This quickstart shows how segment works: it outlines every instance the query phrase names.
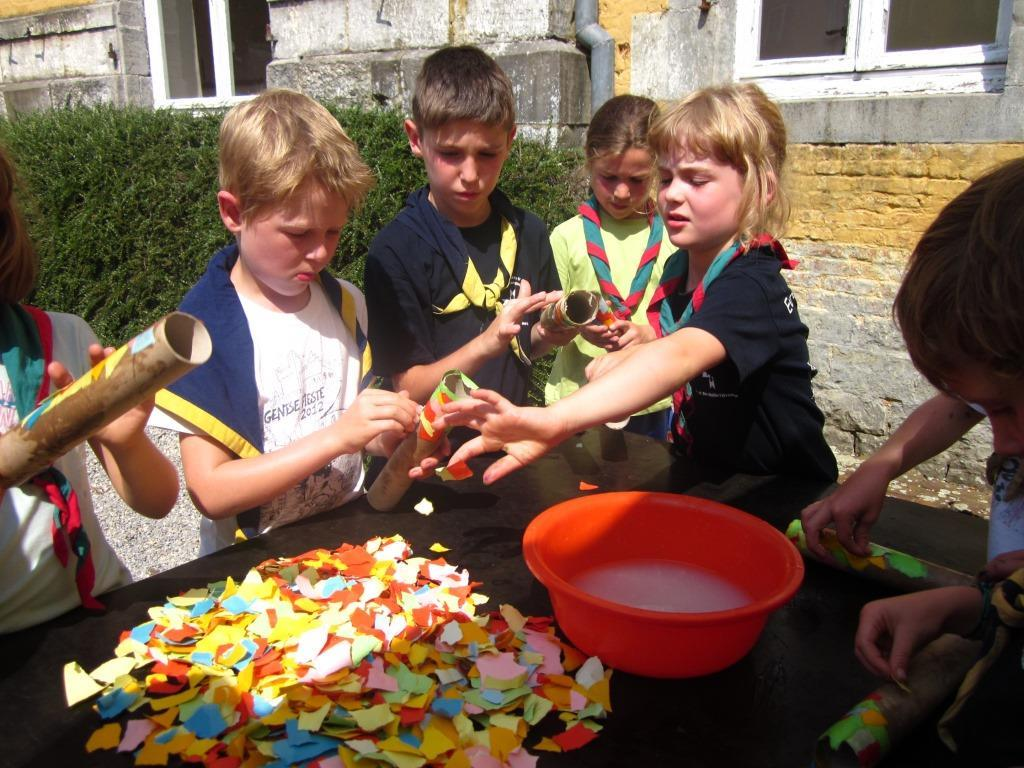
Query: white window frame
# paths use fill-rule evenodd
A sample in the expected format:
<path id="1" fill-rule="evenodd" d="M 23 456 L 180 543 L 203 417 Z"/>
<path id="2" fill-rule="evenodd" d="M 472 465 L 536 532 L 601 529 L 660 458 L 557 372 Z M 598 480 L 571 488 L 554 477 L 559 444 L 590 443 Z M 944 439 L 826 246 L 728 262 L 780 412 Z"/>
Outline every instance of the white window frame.
<path id="1" fill-rule="evenodd" d="M 215 97 L 171 98 L 164 33 L 163 18 L 159 0 L 144 0 L 144 6 L 154 102 L 154 107 L 171 107 L 187 109 L 224 107 L 250 99 L 252 95 L 235 95 L 234 90 L 234 78 L 231 42 L 231 32 L 228 0 L 207 0 L 211 27 L 215 88 Z"/>
<path id="2" fill-rule="evenodd" d="M 783 100 L 849 96 L 854 97 L 923 93 L 968 93 L 1003 90 L 1013 0 L 1000 0 L 997 23 L 996 41 L 990 44 L 910 51 L 885 52 L 887 20 L 891 0 L 850 0 L 847 28 L 848 51 L 842 55 L 805 57 L 759 61 L 762 0 L 737 0 L 736 75 L 738 79 L 754 79 L 774 98 Z"/>

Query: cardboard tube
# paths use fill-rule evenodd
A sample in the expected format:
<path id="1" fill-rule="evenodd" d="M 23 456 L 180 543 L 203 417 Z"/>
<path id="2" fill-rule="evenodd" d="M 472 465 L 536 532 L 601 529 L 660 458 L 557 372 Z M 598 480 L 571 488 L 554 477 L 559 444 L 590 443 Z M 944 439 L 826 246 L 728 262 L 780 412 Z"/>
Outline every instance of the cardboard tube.
<path id="1" fill-rule="evenodd" d="M 417 432 L 407 436 L 392 453 L 384 467 L 367 492 L 367 500 L 372 508 L 378 511 L 388 511 L 394 508 L 411 485 L 412 481 L 408 474 L 410 470 L 431 454 L 436 447 L 436 443 L 422 439 Z"/>
<path id="2" fill-rule="evenodd" d="M 900 740 L 919 726 L 950 696 L 958 689 L 968 671 L 976 660 L 979 643 L 954 635 L 945 635 L 938 638 L 914 655 L 908 669 L 908 677 L 905 688 L 887 682 L 855 706 L 820 737 L 815 748 L 815 765 L 819 768 L 871 768 L 879 763 Z"/>
<path id="3" fill-rule="evenodd" d="M 548 305 L 542 310 L 540 321 L 546 328 L 573 328 L 591 323 L 597 315 L 599 304 L 599 298 L 597 294 L 586 290 L 575 290 L 564 295 L 557 302 Z"/>
<path id="4" fill-rule="evenodd" d="M 172 312 L 135 337 L 70 385 L 52 394 L 15 427 L 0 437 L 0 485 L 7 487 L 19 485 L 50 465 L 58 458 L 114 420 L 210 357 L 212 344 L 208 331 L 198 318 L 180 312 Z"/>
<path id="5" fill-rule="evenodd" d="M 871 556 L 863 557 L 852 554 L 841 545 L 834 530 L 822 529 L 821 541 L 831 558 L 820 558 L 808 548 L 801 521 L 797 519 L 791 522 L 786 531 L 788 538 L 794 543 L 805 558 L 819 562 L 845 572 L 852 573 L 903 592 L 908 592 L 950 586 L 975 586 L 975 579 L 968 575 L 877 544 L 871 544 Z"/>
<path id="6" fill-rule="evenodd" d="M 471 390 L 477 388 L 475 384 L 458 370 L 449 370 L 443 377 L 420 414 L 420 425 L 416 432 L 406 437 L 393 453 L 367 492 L 367 501 L 376 511 L 389 511 L 398 503 L 412 482 L 408 472 L 434 451 L 444 432 L 435 431 L 431 423 L 441 414 L 441 407 L 444 403 L 468 397 Z"/>

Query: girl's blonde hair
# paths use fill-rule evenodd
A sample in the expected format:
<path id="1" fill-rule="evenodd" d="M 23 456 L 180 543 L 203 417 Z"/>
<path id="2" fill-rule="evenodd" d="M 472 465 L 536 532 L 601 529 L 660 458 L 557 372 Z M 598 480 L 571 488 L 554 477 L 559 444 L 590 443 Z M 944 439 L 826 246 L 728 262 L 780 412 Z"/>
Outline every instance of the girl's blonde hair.
<path id="1" fill-rule="evenodd" d="M 0 147 L 0 300 L 9 303 L 18 303 L 26 298 L 34 286 L 38 268 L 36 255 L 14 197 L 14 190 L 16 174 L 12 163 L 5 151 Z"/>
<path id="2" fill-rule="evenodd" d="M 373 174 L 361 158 L 358 149 L 329 111 L 310 97 L 289 89 L 270 89 L 232 108 L 221 123 L 219 141 L 220 187 L 241 199 L 243 219 L 249 220 L 284 204 L 308 183 L 314 182 L 330 193 L 339 195 L 351 209 L 357 209 L 375 182 Z"/>
<path id="3" fill-rule="evenodd" d="M 789 214 L 789 201 L 782 184 L 787 142 L 785 125 L 780 110 L 757 85 L 746 83 L 711 87 L 698 90 L 665 110 L 653 121 L 648 138 L 656 154 L 663 159 L 680 148 L 699 158 L 710 158 L 733 167 L 744 177 L 739 226 L 740 238 L 745 240 L 759 233 L 767 232 L 777 237 L 781 235 Z"/>

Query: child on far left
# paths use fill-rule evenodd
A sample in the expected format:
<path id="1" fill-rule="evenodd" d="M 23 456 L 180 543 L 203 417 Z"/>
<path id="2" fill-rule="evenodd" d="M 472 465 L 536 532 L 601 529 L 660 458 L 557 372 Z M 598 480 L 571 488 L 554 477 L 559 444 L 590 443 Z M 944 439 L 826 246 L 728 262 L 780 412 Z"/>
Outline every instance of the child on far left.
<path id="1" fill-rule="evenodd" d="M 0 633 L 7 633 L 42 623 L 76 607 L 103 608 L 96 596 L 131 582 L 130 575 L 104 537 L 92 506 L 83 444 L 58 459 L 54 465 L 20 486 L 4 488 L 0 512 Z M 35 309 L 22 304 L 32 289 L 37 275 L 36 257 L 13 197 L 15 173 L 10 159 L 0 147 L 0 434 L 12 428 L 51 392 L 72 382 L 115 350 L 102 347 L 88 324 L 78 316 Z M 138 513 L 154 519 L 165 517 L 177 501 L 179 486 L 175 468 L 145 435 L 144 428 L 153 405 L 152 400 L 129 411 L 87 440 L 121 498 Z"/>

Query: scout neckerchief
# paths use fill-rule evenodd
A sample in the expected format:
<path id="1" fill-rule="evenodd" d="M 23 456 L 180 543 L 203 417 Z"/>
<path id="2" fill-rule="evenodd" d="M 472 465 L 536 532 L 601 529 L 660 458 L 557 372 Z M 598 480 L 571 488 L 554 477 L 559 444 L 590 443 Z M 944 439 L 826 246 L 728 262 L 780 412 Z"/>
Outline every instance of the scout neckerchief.
<path id="1" fill-rule="evenodd" d="M 52 358 L 52 326 L 48 315 L 36 308 L 4 303 L 0 305 L 0 359 L 11 382 L 18 417 L 25 420 L 48 395 L 49 379 L 45 369 Z M 64 475 L 51 465 L 28 481 L 41 489 L 54 507 L 51 531 L 54 550 L 62 566 L 68 567 L 69 547 L 77 556 L 75 580 L 82 606 L 101 611 L 104 606 L 92 596 L 95 576 L 88 537 L 83 526 L 77 495 Z"/>
<path id="2" fill-rule="evenodd" d="M 505 290 L 514 271 L 517 248 L 517 239 L 513 228 L 508 220 L 502 215 L 501 220 L 500 264 L 493 281 L 487 284 L 483 283 L 472 259 L 463 246 L 466 258 L 466 271 L 459 291 L 444 308 L 433 306 L 434 313 L 440 315 L 455 313 L 473 306 L 492 312 L 497 316 L 501 314 L 503 303 L 500 297 Z M 526 365 L 530 362 L 521 348 L 518 337 L 514 336 L 510 341 L 510 345 L 517 358 Z"/>
<path id="3" fill-rule="evenodd" d="M 784 268 L 791 269 L 796 267 L 797 263 L 789 259 L 780 243 L 767 234 L 759 234 L 743 245 L 739 240 L 715 257 L 700 283 L 695 289 L 688 305 L 678 319 L 673 317 L 670 301 L 664 300 L 674 293 L 685 280 L 688 273 L 688 251 L 680 250 L 670 256 L 664 267 L 661 280 L 650 301 L 647 312 L 649 321 L 659 337 L 667 335 L 683 327 L 702 306 L 708 287 L 730 263 L 748 251 L 768 246 Z M 683 443 L 688 455 L 692 450 L 692 436 L 686 426 L 686 418 L 692 415 L 694 405 L 691 387 L 688 382 L 673 394 L 673 400 L 675 416 L 672 423 L 673 434 Z"/>
<path id="4" fill-rule="evenodd" d="M 360 358 L 360 374 L 359 391 L 370 387 L 374 378 L 372 372 L 372 355 L 367 336 L 358 320 L 355 300 L 348 290 L 326 273 L 322 271 L 320 275 L 321 285 L 325 286 L 325 292 L 332 304 L 334 300 L 332 291 L 328 291 L 326 286 L 330 286 L 329 280 L 334 282 L 340 290 L 340 313 L 344 324 L 355 340 Z"/>
<path id="5" fill-rule="evenodd" d="M 632 316 L 645 293 L 660 250 L 663 230 L 663 222 L 652 206 L 648 205 L 647 213 L 649 229 L 649 237 L 630 286 L 629 293 L 624 300 L 612 279 L 610 265 L 603 241 L 599 206 L 596 196 L 592 196 L 589 200 L 580 205 L 578 211 L 582 217 L 588 252 L 602 293 L 611 304 L 613 312 L 618 319 L 627 319 Z"/>
<path id="6" fill-rule="evenodd" d="M 1024 629 L 1024 569 L 1016 571 L 1003 581 L 992 587 L 990 610 L 983 610 L 982 621 L 995 620 L 994 632 L 986 638 L 985 652 L 968 672 L 959 688 L 955 701 L 938 722 L 939 737 L 952 751 L 956 752 L 956 745 L 948 727 L 974 693 L 978 684 L 986 675 L 1005 650 L 1012 632 Z"/>

